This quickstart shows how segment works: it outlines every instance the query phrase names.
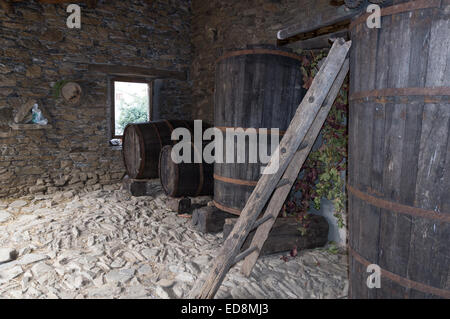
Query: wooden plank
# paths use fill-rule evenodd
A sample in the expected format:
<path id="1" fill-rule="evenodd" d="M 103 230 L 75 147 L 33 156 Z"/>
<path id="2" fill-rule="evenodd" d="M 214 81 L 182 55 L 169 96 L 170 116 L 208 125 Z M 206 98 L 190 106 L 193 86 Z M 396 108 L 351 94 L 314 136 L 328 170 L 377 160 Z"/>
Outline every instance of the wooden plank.
<path id="1" fill-rule="evenodd" d="M 310 50 L 327 48 L 331 47 L 332 43 L 338 38 L 342 38 L 349 39 L 348 33 L 348 29 L 344 30 L 331 33 L 318 36 L 313 38 L 295 42 L 290 43 L 285 46 L 293 49 Z"/>
<path id="2" fill-rule="evenodd" d="M 327 243 L 329 226 L 327 221 L 323 216 L 315 215 L 310 215 L 308 220 L 309 224 L 308 229 L 305 235 L 302 235 L 299 229 L 299 224 L 297 219 L 292 217 L 284 218 L 277 218 L 270 231 L 270 233 L 261 248 L 254 245 L 252 243 L 258 230 L 250 232 L 241 249 L 243 251 L 249 248 L 255 248 L 260 251 L 257 255 L 266 255 L 280 252 L 289 251 L 295 248 L 299 251 L 305 249 L 310 249 L 323 246 Z M 233 218 L 234 219 L 227 219 L 224 226 L 223 235 L 224 239 L 228 237 L 236 223 L 237 219 Z M 249 255 L 245 258 L 248 259 Z"/>
<path id="3" fill-rule="evenodd" d="M 88 7 L 91 8 L 95 8 L 97 3 L 97 0 L 75 0 L 77 1 L 71 0 L 39 0 L 40 3 L 47 4 L 57 4 L 74 3 L 78 3 L 82 2 L 83 3 L 87 3 Z"/>
<path id="4" fill-rule="evenodd" d="M 180 198 L 169 198 L 166 202 L 166 204 L 167 208 L 175 212 L 180 213 L 188 213 L 192 211 L 191 199 L 187 197 L 182 197 Z"/>
<path id="5" fill-rule="evenodd" d="M 327 96 L 345 60 L 351 45 L 350 41 L 347 42 L 343 39 L 339 39 L 334 44 L 324 64 L 315 78 L 310 88 L 299 106 L 291 123 L 279 146 L 274 153 L 268 165 L 269 167 L 278 158 L 278 169 L 272 174 L 265 174 L 259 179 L 258 183 L 244 208 L 240 217 L 232 231 L 229 238 L 225 243 L 217 257 L 205 282 L 199 294 L 193 294 L 198 298 L 213 298 L 240 249 L 257 218 L 263 209 L 272 194 L 284 172 L 294 156 Z"/>
<path id="6" fill-rule="evenodd" d="M 289 165 L 284 174 L 282 180 L 288 181 L 287 184 L 276 189 L 268 205 L 263 218 L 267 216 L 273 216 L 274 218 L 267 221 L 259 227 L 252 241 L 251 246 L 255 246 L 259 248 L 248 256 L 245 260 L 241 268 L 241 272 L 247 276 L 249 276 L 263 247 L 264 243 L 268 237 L 274 223 L 294 183 L 297 178 L 301 168 L 308 156 L 317 137 L 340 90 L 349 70 L 349 60 L 346 59 L 324 103 L 301 145 L 308 145 L 296 153 L 294 158 Z"/>
<path id="7" fill-rule="evenodd" d="M 234 215 L 226 213 L 213 206 L 208 206 L 200 208 L 194 210 L 192 216 L 192 224 L 194 228 L 203 233 L 216 233 L 222 231 L 227 218 L 232 218 Z"/>
<path id="8" fill-rule="evenodd" d="M 9 1 L 5 0 L 0 0 L 0 6 L 7 14 L 11 14 L 14 13 L 14 9 L 12 5 Z"/>
<path id="9" fill-rule="evenodd" d="M 301 22 L 284 28 L 277 33 L 278 40 L 284 40 L 290 37 L 305 33 L 313 32 L 313 31 L 349 20 L 355 16 L 361 11 L 356 9 L 354 10 L 346 9 L 344 5 L 336 9 L 336 14 L 329 18 L 323 19 L 319 18 L 312 24 L 310 23 L 306 25 L 303 21 Z"/>
<path id="10" fill-rule="evenodd" d="M 181 80 L 187 80 L 186 72 L 178 71 L 173 71 L 153 68 L 149 68 L 133 66 L 114 65 L 106 64 L 88 64 L 88 71 L 92 72 L 96 72 L 105 73 L 110 75 L 127 76 L 145 77 L 162 78 L 169 78 Z"/>
<path id="11" fill-rule="evenodd" d="M 12 130 L 35 130 L 46 129 L 50 129 L 54 128 L 50 125 L 30 124 L 21 124 L 13 123 L 9 125 Z"/>

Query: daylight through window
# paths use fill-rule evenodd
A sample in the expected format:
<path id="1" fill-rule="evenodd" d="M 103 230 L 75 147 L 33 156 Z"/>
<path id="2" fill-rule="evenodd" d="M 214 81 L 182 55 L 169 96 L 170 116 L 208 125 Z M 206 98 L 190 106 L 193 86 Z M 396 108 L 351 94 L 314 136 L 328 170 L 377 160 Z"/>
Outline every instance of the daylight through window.
<path id="1" fill-rule="evenodd" d="M 138 123 L 150 121 L 150 103 L 149 84 L 147 83 L 124 82 L 120 81 L 114 81 L 114 128 L 113 130 L 115 137 L 121 137 L 127 124 L 132 123 Z"/>

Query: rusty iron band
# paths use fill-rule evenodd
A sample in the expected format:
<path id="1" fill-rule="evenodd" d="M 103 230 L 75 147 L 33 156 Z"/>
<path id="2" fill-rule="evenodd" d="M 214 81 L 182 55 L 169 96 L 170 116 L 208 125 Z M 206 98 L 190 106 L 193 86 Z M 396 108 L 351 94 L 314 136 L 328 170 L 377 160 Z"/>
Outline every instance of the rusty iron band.
<path id="1" fill-rule="evenodd" d="M 254 181 L 238 179 L 231 178 L 222 176 L 215 174 L 213 174 L 213 178 L 216 180 L 220 180 L 219 181 L 231 184 L 239 185 L 252 186 L 256 186 L 258 182 L 259 181 Z"/>
<path id="2" fill-rule="evenodd" d="M 196 191 L 195 196 L 198 196 L 201 192 L 203 190 L 204 182 L 204 173 L 203 162 L 197 164 L 199 164 L 198 168 L 199 170 L 199 184 Z M 202 150 L 198 150 L 195 146 L 195 144 L 191 142 L 192 147 L 197 154 L 202 158 Z"/>
<path id="3" fill-rule="evenodd" d="M 214 205 L 219 209 L 226 212 L 239 216 L 241 214 L 241 210 L 240 210 L 233 208 L 228 207 L 221 204 L 214 200 L 213 201 Z"/>
<path id="4" fill-rule="evenodd" d="M 217 59 L 216 63 L 218 63 L 225 59 L 232 57 L 234 57 L 244 55 L 249 55 L 262 54 L 275 55 L 287 57 L 300 61 L 301 61 L 301 57 L 295 54 L 287 52 L 274 50 L 266 49 L 248 49 L 250 50 L 245 50 L 233 51 L 225 54 L 219 58 Z"/>
<path id="5" fill-rule="evenodd" d="M 381 9 L 381 16 L 388 16 L 416 10 L 426 9 L 433 8 L 439 8 L 441 4 L 441 0 L 416 0 L 418 1 L 409 2 L 401 4 L 395 5 Z M 358 25 L 366 21 L 370 14 L 364 14 L 356 19 L 351 23 L 349 28 L 351 30 Z"/>
<path id="6" fill-rule="evenodd" d="M 379 208 L 392 211 L 403 214 L 430 219 L 446 222 L 450 222 L 450 214 L 444 213 L 438 213 L 434 211 L 411 206 L 398 203 L 390 201 L 370 195 L 355 188 L 350 185 L 347 185 L 347 189 L 351 194 L 355 196 L 361 200 Z"/>
<path id="7" fill-rule="evenodd" d="M 174 129 L 173 125 L 166 119 L 164 119 L 163 122 L 165 122 L 165 123 L 168 127 L 170 131 L 173 131 Z"/>
<path id="8" fill-rule="evenodd" d="M 226 129 L 230 128 L 231 129 L 236 129 L 241 127 L 222 126 L 217 126 L 216 128 L 222 131 L 222 132 L 226 132 Z M 279 130 L 278 133 L 276 133 L 273 131 L 269 129 L 267 129 L 267 133 L 272 135 L 283 135 L 287 132 L 285 131 L 283 131 Z M 259 132 L 262 130 L 259 128 L 242 128 L 244 131 L 248 129 L 255 129 L 258 134 L 264 134 Z"/>
<path id="9" fill-rule="evenodd" d="M 124 131 L 124 138 L 125 136 L 125 130 L 127 130 L 127 128 L 133 129 L 136 135 L 138 136 L 140 149 L 140 158 L 141 156 L 139 168 L 136 175 L 134 177 L 137 179 L 141 178 L 144 174 L 145 165 L 146 161 L 145 148 L 143 136 L 142 132 L 139 125 L 137 125 L 129 124 Z M 127 161 L 123 162 L 126 163 L 126 162 Z M 125 165 L 127 168 L 126 164 Z"/>
<path id="10" fill-rule="evenodd" d="M 402 286 L 405 288 L 413 289 L 429 294 L 431 294 L 445 298 L 450 299 L 450 290 L 443 289 L 431 286 L 405 278 L 381 268 L 381 275 Z M 350 254 L 355 260 L 361 264 L 366 267 L 371 264 L 374 264 L 365 259 L 349 246 L 349 250 Z"/>
<path id="11" fill-rule="evenodd" d="M 157 137 L 160 144 L 160 148 L 161 148 L 165 145 L 163 145 L 159 130 L 155 123 L 157 122 L 150 122 L 151 125 L 155 131 Z"/>
<path id="12" fill-rule="evenodd" d="M 351 94 L 350 100 L 357 100 L 372 97 L 387 97 L 392 96 L 396 97 L 399 96 L 450 96 L 450 87 L 423 87 L 419 88 L 389 88 L 377 90 L 358 92 Z"/>

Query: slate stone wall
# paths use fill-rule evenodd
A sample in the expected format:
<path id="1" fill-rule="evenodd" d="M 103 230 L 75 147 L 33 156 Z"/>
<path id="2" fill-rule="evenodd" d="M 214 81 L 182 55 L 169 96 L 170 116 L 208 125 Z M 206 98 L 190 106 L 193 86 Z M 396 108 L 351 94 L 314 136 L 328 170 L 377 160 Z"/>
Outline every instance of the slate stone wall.
<path id="1" fill-rule="evenodd" d="M 213 120 L 214 101 L 214 86 L 215 62 L 225 51 L 244 48 L 248 45 L 259 44 L 277 44 L 277 32 L 284 27 L 299 23 L 306 27 L 313 24 L 322 19 L 327 19 L 336 15 L 336 7 L 330 5 L 330 0 L 246 0 L 242 1 L 204 0 L 192 0 L 192 43 L 194 52 L 191 73 L 193 101 L 195 116 L 209 121 Z"/>
<path id="2" fill-rule="evenodd" d="M 190 38 L 191 5 L 189 0 L 160 0 L 98 1 L 96 9 L 89 9 L 81 3 L 81 29 L 69 29 L 66 25 L 67 16 L 66 5 L 42 4 L 34 0 L 14 4 L 15 14 L 7 14 L 0 8 L 0 197 L 33 193 L 50 193 L 62 188 L 86 187 L 94 189 L 119 180 L 124 174 L 121 152 L 113 149 L 108 145 L 108 83 L 106 74 L 89 72 L 86 67 L 90 63 L 102 63 L 128 65 L 185 71 L 189 69 L 192 57 Z M 190 82 L 165 79 L 162 84 L 159 111 L 161 117 L 178 118 L 190 118 L 192 111 Z M 36 99 L 49 119 L 52 128 L 35 130 L 10 130 L 8 125 L 19 107 L 32 99 Z M 78 82 L 83 87 L 83 98 L 77 106 L 52 97 L 52 86 L 59 80 L 68 80 Z"/>

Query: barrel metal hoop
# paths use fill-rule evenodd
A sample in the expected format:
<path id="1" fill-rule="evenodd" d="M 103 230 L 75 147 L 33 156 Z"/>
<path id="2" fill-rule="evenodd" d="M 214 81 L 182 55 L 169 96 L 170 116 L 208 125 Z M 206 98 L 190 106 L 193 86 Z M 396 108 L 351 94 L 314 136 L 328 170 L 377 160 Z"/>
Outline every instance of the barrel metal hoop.
<path id="1" fill-rule="evenodd" d="M 384 89 L 367 91 L 359 92 L 354 93 L 350 95 L 350 101 L 357 100 L 372 97 L 387 97 L 392 96 L 396 97 L 401 96 L 450 96 L 450 87 L 414 87 L 410 88 L 388 88 Z"/>
<path id="2" fill-rule="evenodd" d="M 241 127 L 222 126 L 217 126 L 216 128 L 222 131 L 222 132 L 226 132 L 226 129 L 231 128 L 229 129 L 234 129 L 241 128 Z M 245 132 L 245 130 L 250 129 L 255 129 L 258 134 L 262 134 L 264 133 L 260 133 L 261 128 L 242 128 Z M 271 134 L 276 135 L 276 133 L 270 129 L 267 129 L 267 133 L 273 135 Z M 278 135 L 283 135 L 287 132 L 285 131 L 283 131 L 279 130 L 277 134 Z"/>
<path id="3" fill-rule="evenodd" d="M 134 125 L 134 130 L 139 137 L 139 141 L 141 150 L 140 154 L 141 156 L 141 160 L 138 174 L 137 175 L 135 178 L 141 178 L 144 174 L 145 165 L 146 161 L 146 153 L 143 135 L 139 125 Z"/>
<path id="4" fill-rule="evenodd" d="M 176 197 L 178 192 L 179 180 L 179 165 L 177 165 L 173 163 L 173 164 L 175 168 L 174 172 L 175 172 L 174 180 L 175 180 L 174 184 L 174 188 L 171 194 L 169 191 L 165 186 L 163 183 L 161 183 L 166 193 L 172 196 Z M 164 146 L 161 150 L 160 154 L 160 158 L 159 163 L 161 163 L 162 159 L 163 152 L 161 151 L 167 146 Z M 160 164 L 159 167 L 159 175 L 161 179 L 162 174 L 161 173 L 162 168 Z"/>
<path id="5" fill-rule="evenodd" d="M 388 271 L 380 267 L 381 271 L 381 275 L 402 286 L 409 289 L 413 289 L 429 294 L 431 294 L 445 298 L 450 299 L 450 290 L 443 289 L 431 286 L 418 282 L 403 277 Z M 361 264 L 366 267 L 373 263 L 368 261 L 356 252 L 353 248 L 349 246 L 349 253 L 355 260 Z"/>
<path id="6" fill-rule="evenodd" d="M 226 177 L 215 174 L 213 174 L 213 178 L 222 182 L 232 184 L 239 185 L 252 186 L 256 186 L 258 182 L 259 181 L 254 181 L 238 179 Z"/>
<path id="7" fill-rule="evenodd" d="M 189 121 L 183 120 L 183 122 L 188 130 L 190 131 L 192 135 L 194 134 L 193 130 L 190 126 L 188 122 Z"/>
<path id="8" fill-rule="evenodd" d="M 226 212 L 239 216 L 241 214 L 241 210 L 240 210 L 233 208 L 225 206 L 219 203 L 215 200 L 213 200 L 214 205 L 219 209 Z"/>
<path id="9" fill-rule="evenodd" d="M 166 119 L 163 120 L 168 127 L 171 132 L 175 129 L 174 128 L 172 124 Z"/>
<path id="10" fill-rule="evenodd" d="M 244 50 L 234 51 L 226 53 L 215 61 L 218 63 L 225 59 L 232 57 L 234 57 L 244 55 L 249 55 L 262 54 L 275 55 L 287 57 L 297 60 L 301 61 L 301 57 L 295 54 L 287 52 L 274 50 L 266 49 L 246 49 L 248 50 Z"/>
<path id="11" fill-rule="evenodd" d="M 123 133 L 122 144 L 122 157 L 125 169 L 128 172 L 127 162 L 125 154 L 124 148 L 126 144 L 126 135 L 125 133 L 129 125 L 129 123 L 125 128 Z"/>
<path id="12" fill-rule="evenodd" d="M 438 213 L 432 210 L 428 210 L 412 206 L 402 204 L 390 201 L 377 197 L 370 195 L 355 188 L 348 184 L 346 187 L 349 192 L 361 200 L 379 208 L 403 214 L 435 220 L 443 222 L 450 222 L 450 214 L 446 213 Z"/>
<path id="13" fill-rule="evenodd" d="M 163 145 L 161 137 L 158 129 L 156 125 L 155 126 L 155 122 L 150 122 L 151 125 L 155 131 L 156 134 L 159 142 L 160 144 L 160 148 L 161 148 L 165 145 Z"/>
<path id="14" fill-rule="evenodd" d="M 203 189 L 204 181 L 204 177 L 203 162 L 201 162 L 196 164 L 199 164 L 199 184 L 196 191 L 195 196 L 199 196 L 201 192 Z M 200 155 L 200 158 L 202 158 L 202 152 L 196 148 L 194 143 L 191 142 L 192 147 L 194 151 L 195 152 Z"/>
<path id="15" fill-rule="evenodd" d="M 426 9 L 433 8 L 439 8 L 441 4 L 441 0 L 418 0 L 416 1 L 408 2 L 384 8 L 381 9 L 381 16 L 388 16 L 416 10 Z M 364 14 L 351 22 L 349 29 L 351 30 L 358 25 L 366 21 L 370 14 Z"/>

